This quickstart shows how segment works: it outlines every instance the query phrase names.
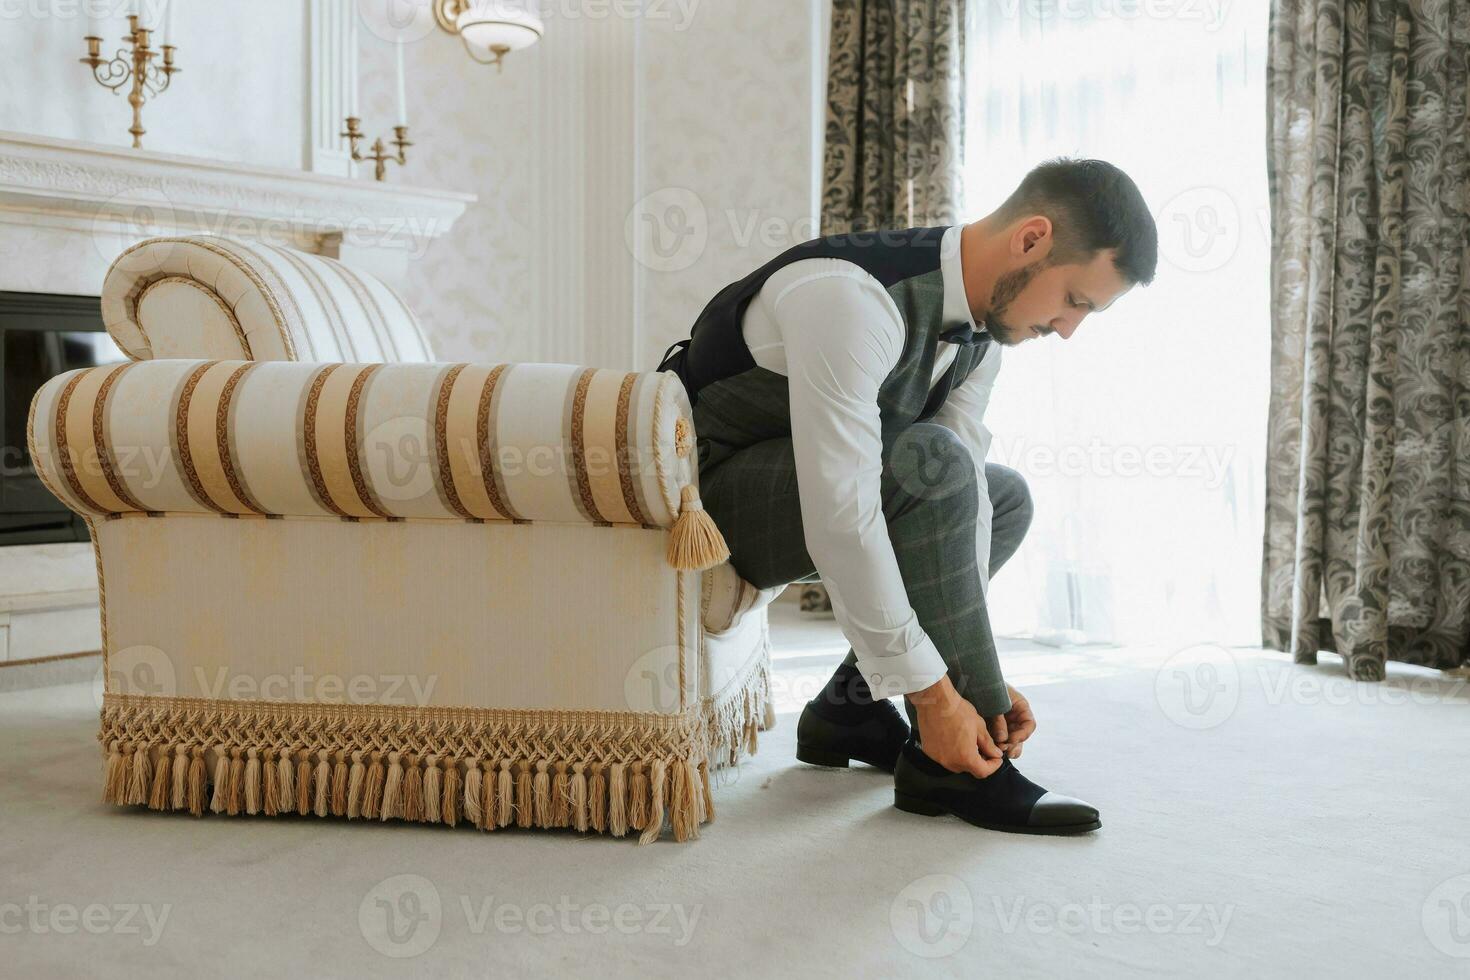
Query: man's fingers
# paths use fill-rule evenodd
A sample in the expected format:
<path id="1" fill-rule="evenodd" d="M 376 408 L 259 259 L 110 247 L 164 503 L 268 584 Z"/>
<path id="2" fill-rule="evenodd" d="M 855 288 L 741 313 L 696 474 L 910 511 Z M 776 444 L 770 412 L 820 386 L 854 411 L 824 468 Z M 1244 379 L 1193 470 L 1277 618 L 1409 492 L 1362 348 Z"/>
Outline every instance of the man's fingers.
<path id="1" fill-rule="evenodd" d="M 998 760 L 1002 758 L 1002 753 L 992 739 L 984 724 L 977 726 L 977 747 L 981 755 L 989 759 Z"/>
<path id="2" fill-rule="evenodd" d="M 1011 725 L 1011 740 L 1018 743 L 1030 737 L 1036 729 L 1036 723 L 1034 719 L 1028 715 L 1024 717 L 1018 723 Z"/>
<path id="3" fill-rule="evenodd" d="M 990 731 L 994 741 L 998 745 L 1003 745 L 1009 741 L 1009 735 L 1007 719 L 1005 715 L 997 715 L 991 721 Z"/>
<path id="4" fill-rule="evenodd" d="M 984 758 L 978 752 L 971 755 L 968 761 L 968 766 L 970 774 L 978 778 L 985 778 L 994 773 L 1000 766 L 999 757 L 992 759 Z"/>

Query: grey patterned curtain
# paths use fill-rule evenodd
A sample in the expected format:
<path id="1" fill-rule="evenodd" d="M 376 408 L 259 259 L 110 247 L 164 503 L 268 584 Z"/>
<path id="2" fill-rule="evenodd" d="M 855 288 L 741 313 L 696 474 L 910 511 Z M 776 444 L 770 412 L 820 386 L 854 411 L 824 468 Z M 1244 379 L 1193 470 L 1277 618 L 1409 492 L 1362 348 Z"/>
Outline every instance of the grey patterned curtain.
<path id="1" fill-rule="evenodd" d="M 1382 679 L 1387 659 L 1450 668 L 1466 662 L 1470 607 L 1470 229 L 1466 60 L 1470 60 L 1470 4 L 1455 0 L 1274 0 L 1270 30 L 1268 166 L 1272 204 L 1272 370 L 1262 622 L 1267 645 L 1292 652 L 1297 663 L 1314 663 L 1319 648 L 1339 652 L 1356 679 Z"/>
<path id="2" fill-rule="evenodd" d="M 909 227 L 956 222 L 960 212 L 964 125 L 964 48 L 965 0 L 833 0 L 828 72 L 821 233 Z"/>

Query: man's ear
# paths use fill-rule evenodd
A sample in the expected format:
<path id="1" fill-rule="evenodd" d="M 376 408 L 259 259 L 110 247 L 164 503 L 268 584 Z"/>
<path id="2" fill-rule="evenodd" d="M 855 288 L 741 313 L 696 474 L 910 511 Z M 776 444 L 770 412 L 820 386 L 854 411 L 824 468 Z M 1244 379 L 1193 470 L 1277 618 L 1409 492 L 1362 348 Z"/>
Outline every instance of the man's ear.
<path id="1" fill-rule="evenodd" d="M 1016 257 L 1035 258 L 1039 255 L 1043 256 L 1049 252 L 1052 241 L 1052 223 L 1046 216 L 1037 214 L 1028 218 L 1018 224 L 1013 234 L 1011 244 L 1013 253 Z"/>

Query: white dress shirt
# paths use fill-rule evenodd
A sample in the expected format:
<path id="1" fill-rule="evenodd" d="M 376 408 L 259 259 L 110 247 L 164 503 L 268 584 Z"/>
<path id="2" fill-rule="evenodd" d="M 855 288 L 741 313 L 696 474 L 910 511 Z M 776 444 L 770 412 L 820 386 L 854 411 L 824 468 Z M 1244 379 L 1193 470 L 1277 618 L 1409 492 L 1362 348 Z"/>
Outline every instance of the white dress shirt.
<path id="1" fill-rule="evenodd" d="M 813 258 L 790 263 L 771 275 L 743 314 L 742 334 L 757 365 L 788 377 L 793 445 L 805 544 L 832 602 L 834 615 L 857 655 L 857 666 L 878 698 L 922 690 L 945 676 L 946 664 L 918 621 L 905 592 L 882 509 L 879 387 L 899 361 L 907 332 L 898 308 L 879 281 L 856 264 L 841 259 Z M 952 429 L 971 450 L 980 494 L 975 551 L 983 590 L 987 590 L 992 514 L 983 465 L 992 438 L 982 419 L 1000 362 L 1000 345 L 992 343 L 966 380 L 954 387 L 932 420 Z M 963 287 L 958 225 L 948 228 L 941 241 L 944 319 L 975 325 Z M 930 388 L 951 365 L 959 347 L 941 340 Z"/>

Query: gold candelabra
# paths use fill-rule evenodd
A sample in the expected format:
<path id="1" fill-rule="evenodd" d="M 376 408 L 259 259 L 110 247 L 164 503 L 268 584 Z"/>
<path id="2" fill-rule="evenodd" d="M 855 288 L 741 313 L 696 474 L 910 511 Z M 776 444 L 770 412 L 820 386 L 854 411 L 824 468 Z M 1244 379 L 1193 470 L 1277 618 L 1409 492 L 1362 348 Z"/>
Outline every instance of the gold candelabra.
<path id="1" fill-rule="evenodd" d="M 391 142 L 397 149 L 396 154 L 388 154 L 382 137 L 375 138 L 369 154 L 361 154 L 359 147 L 360 141 L 366 138 L 360 129 L 360 119 L 356 116 L 347 116 L 346 121 L 347 130 L 339 135 L 348 139 L 350 143 L 351 158 L 356 162 L 375 161 L 375 179 L 382 182 L 386 177 L 387 162 L 392 161 L 402 165 L 406 165 L 405 149 L 413 144 L 407 139 L 407 127 L 403 125 L 393 126 L 394 138 Z"/>
<path id="2" fill-rule="evenodd" d="M 116 93 L 131 81 L 128 100 L 132 107 L 133 120 L 129 132 L 133 135 L 133 148 L 141 148 L 141 138 L 145 131 L 141 121 L 142 107 L 147 99 L 159 95 L 169 87 L 172 75 L 180 71 L 174 64 L 175 45 L 162 44 L 162 64 L 152 63 L 158 51 L 150 47 L 151 29 L 139 26 L 139 15 L 128 15 L 129 32 L 122 39 L 132 50 L 120 48 L 110 60 L 101 56 L 102 37 L 89 35 L 84 38 L 89 54 L 79 61 L 92 67 L 95 81 Z"/>

